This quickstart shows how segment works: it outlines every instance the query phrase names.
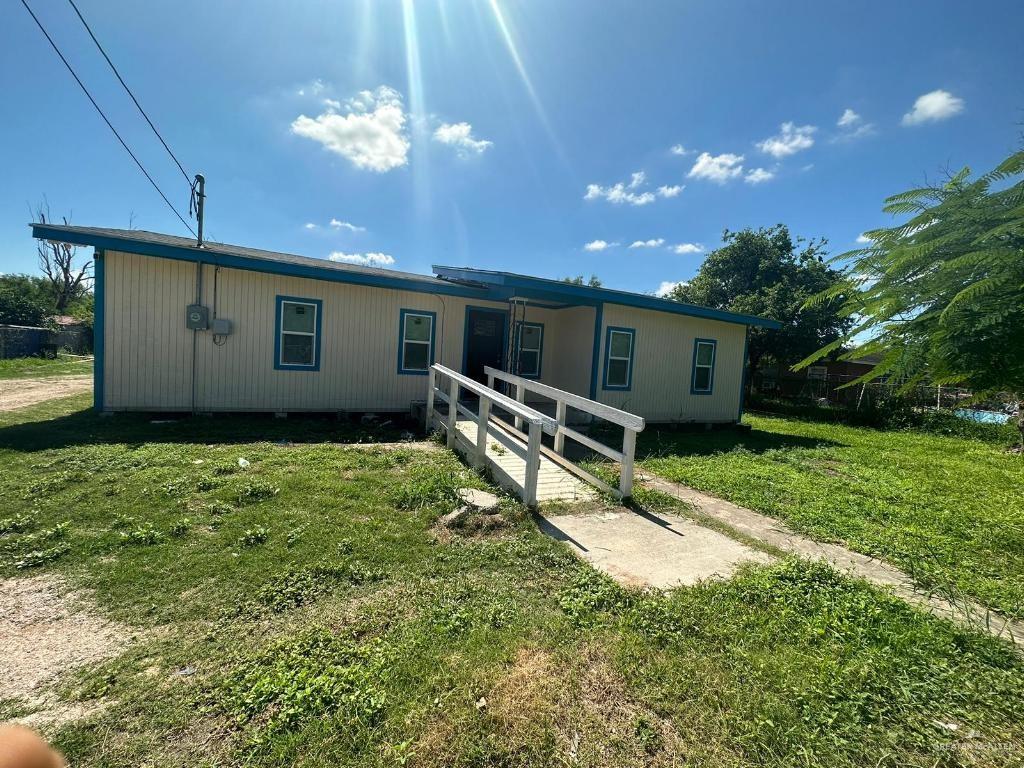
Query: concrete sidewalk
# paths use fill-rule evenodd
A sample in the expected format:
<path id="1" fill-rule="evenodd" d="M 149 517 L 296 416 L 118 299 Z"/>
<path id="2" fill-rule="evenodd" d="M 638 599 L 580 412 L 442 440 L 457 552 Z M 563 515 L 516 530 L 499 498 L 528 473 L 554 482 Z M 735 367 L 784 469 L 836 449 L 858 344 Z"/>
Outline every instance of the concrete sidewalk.
<path id="1" fill-rule="evenodd" d="M 573 551 L 599 569 L 604 571 L 620 582 L 637 586 L 651 586 L 662 589 L 691 585 L 702 579 L 728 578 L 742 562 L 769 562 L 771 557 L 720 533 L 678 516 L 620 508 L 587 513 L 542 516 L 539 525 L 545 533 L 568 544 Z"/>

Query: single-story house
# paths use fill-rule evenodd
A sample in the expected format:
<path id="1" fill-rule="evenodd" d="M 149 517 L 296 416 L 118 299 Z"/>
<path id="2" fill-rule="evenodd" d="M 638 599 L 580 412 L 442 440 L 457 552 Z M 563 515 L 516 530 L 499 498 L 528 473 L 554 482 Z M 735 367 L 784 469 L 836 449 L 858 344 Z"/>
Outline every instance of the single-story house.
<path id="1" fill-rule="evenodd" d="M 412 274 L 217 243 L 197 247 L 193 239 L 141 231 L 33 223 L 33 237 L 95 247 L 95 407 L 103 411 L 324 411 L 371 412 L 408 411 L 414 402 L 426 400 L 427 368 L 435 361 L 482 381 L 484 365 L 502 369 L 641 415 L 651 422 L 730 423 L 741 418 L 747 333 L 750 326 L 779 327 L 775 321 L 680 303 L 651 296 L 489 270 L 436 266 L 433 275 Z"/>

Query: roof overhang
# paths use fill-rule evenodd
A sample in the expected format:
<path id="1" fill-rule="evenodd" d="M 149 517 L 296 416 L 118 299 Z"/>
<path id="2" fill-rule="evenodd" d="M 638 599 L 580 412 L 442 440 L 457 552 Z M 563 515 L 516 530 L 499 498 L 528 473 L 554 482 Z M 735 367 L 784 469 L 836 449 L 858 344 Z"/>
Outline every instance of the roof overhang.
<path id="1" fill-rule="evenodd" d="M 781 323 L 771 319 L 714 309 L 647 295 L 575 284 L 561 281 L 503 272 L 460 267 L 433 265 L 433 271 L 437 276 L 446 280 L 461 282 L 468 281 L 487 286 L 508 294 L 571 305 L 596 305 L 610 303 L 651 310 L 716 320 L 743 325 L 776 329 L 781 327 Z"/>

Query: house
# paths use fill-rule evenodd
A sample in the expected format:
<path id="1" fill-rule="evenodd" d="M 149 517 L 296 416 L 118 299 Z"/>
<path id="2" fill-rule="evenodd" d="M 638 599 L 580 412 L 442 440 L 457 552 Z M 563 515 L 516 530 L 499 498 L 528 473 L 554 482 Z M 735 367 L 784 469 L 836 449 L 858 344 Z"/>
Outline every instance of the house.
<path id="1" fill-rule="evenodd" d="M 365 267 L 217 243 L 197 247 L 191 239 L 135 230 L 32 224 L 34 237 L 96 248 L 95 407 L 103 411 L 338 411 L 361 412 L 409 411 L 412 402 L 425 400 L 427 367 L 435 361 L 482 381 L 487 364 L 641 415 L 651 422 L 735 423 L 741 416 L 747 330 L 750 326 L 779 327 L 775 321 L 694 306 L 649 296 L 495 271 L 437 266 L 432 276 Z"/>

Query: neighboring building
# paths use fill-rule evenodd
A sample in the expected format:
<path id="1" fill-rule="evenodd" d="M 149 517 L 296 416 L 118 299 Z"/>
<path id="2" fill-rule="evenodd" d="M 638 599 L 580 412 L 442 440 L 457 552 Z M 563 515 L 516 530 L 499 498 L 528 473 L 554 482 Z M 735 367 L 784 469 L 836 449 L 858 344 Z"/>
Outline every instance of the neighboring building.
<path id="1" fill-rule="evenodd" d="M 689 305 L 649 296 L 508 273 L 436 266 L 432 277 L 214 243 L 198 248 L 191 239 L 140 231 L 33 224 L 34 237 L 96 247 L 95 404 L 103 411 L 405 411 L 426 397 L 428 364 L 436 361 L 480 380 L 487 364 L 638 414 L 653 422 L 736 422 L 741 414 L 748 327 L 779 327 L 775 321 Z"/>

